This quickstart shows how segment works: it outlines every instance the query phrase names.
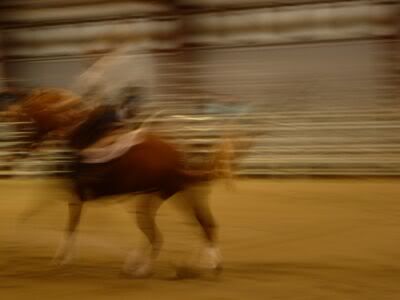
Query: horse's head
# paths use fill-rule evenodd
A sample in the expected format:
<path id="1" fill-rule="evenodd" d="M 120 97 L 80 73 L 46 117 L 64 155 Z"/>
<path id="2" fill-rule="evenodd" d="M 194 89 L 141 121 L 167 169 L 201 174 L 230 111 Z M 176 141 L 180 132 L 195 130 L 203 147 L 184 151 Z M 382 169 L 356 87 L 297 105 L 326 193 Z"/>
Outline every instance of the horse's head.
<path id="1" fill-rule="evenodd" d="M 31 119 L 24 109 L 24 102 L 28 96 L 28 92 L 12 89 L 0 92 L 0 122 L 9 126 L 14 127 L 18 131 L 26 131 L 31 123 Z"/>
<path id="2" fill-rule="evenodd" d="M 4 105 L 1 114 L 1 120 L 14 128 L 25 142 L 20 144 L 24 147 L 23 152 L 29 152 L 33 150 L 44 141 L 54 141 L 67 139 L 76 126 L 85 118 L 87 114 L 86 110 L 82 108 L 80 97 L 79 97 L 68 91 L 57 89 L 35 89 L 22 99 L 9 105 Z"/>
<path id="3" fill-rule="evenodd" d="M 0 106 L 0 114 L 1 130 L 3 131 L 2 140 L 2 145 L 3 154 L 7 152 L 7 165 L 12 166 L 13 162 L 17 161 L 29 155 L 33 152 L 39 153 L 42 150 L 59 146 L 65 144 L 63 141 L 67 140 L 74 129 L 86 117 L 87 113 L 81 106 L 80 98 L 70 96 L 74 94 L 59 90 L 39 89 L 33 91 L 27 96 L 17 101 Z"/>

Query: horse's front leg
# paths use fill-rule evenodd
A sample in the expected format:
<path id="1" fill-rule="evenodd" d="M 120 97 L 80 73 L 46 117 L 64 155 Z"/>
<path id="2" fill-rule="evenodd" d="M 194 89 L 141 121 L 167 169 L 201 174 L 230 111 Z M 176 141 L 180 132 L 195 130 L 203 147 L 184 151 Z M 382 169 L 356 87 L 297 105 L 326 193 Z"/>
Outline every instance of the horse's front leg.
<path id="1" fill-rule="evenodd" d="M 157 226 L 155 219 L 158 210 L 162 203 L 162 202 L 159 198 L 152 196 L 148 196 L 137 200 L 136 205 L 136 222 L 138 227 L 144 234 L 147 240 L 139 250 L 129 255 L 124 265 L 123 272 L 127 274 L 132 274 L 137 277 L 142 277 L 149 276 L 152 271 L 153 262 L 159 255 L 163 241 L 161 233 Z M 150 243 L 150 250 L 148 246 Z"/>
<path id="2" fill-rule="evenodd" d="M 54 261 L 57 265 L 62 265 L 68 263 L 72 259 L 73 249 L 75 243 L 76 237 L 76 229 L 80 221 L 82 210 L 83 202 L 79 200 L 75 200 L 68 203 L 69 211 L 69 215 L 64 239 L 61 245 L 57 251 L 55 256 Z"/>

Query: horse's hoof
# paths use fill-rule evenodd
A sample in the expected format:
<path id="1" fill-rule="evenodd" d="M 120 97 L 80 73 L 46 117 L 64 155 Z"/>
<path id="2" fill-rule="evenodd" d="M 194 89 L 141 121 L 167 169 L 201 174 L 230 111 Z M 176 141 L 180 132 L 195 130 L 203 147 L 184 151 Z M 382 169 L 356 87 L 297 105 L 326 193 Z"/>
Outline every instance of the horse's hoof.
<path id="1" fill-rule="evenodd" d="M 56 258 L 51 261 L 51 265 L 57 268 L 60 268 L 68 264 L 67 263 L 64 259 L 60 259 Z"/>
<path id="2" fill-rule="evenodd" d="M 136 279 L 143 278 L 147 278 L 152 276 L 153 274 L 152 266 L 149 264 L 142 264 L 140 265 L 139 265 L 134 268 L 123 268 L 120 273 L 120 276 L 126 278 L 138 278 Z"/>
<path id="3" fill-rule="evenodd" d="M 53 259 L 51 263 L 53 266 L 60 267 L 70 264 L 73 259 L 73 255 L 72 254 L 69 254 L 65 255 L 56 255 Z"/>
<path id="4" fill-rule="evenodd" d="M 205 249 L 203 264 L 203 267 L 207 269 L 212 270 L 219 271 L 219 269 L 222 269 L 222 260 L 220 252 L 218 248 L 214 247 L 210 247 Z"/>
<path id="5" fill-rule="evenodd" d="M 144 272 L 140 273 L 136 272 L 130 273 L 132 272 L 121 271 L 119 277 L 123 278 L 132 279 L 141 279 L 150 278 L 153 274 L 153 272 Z"/>
<path id="6" fill-rule="evenodd" d="M 152 274 L 152 268 L 151 264 L 146 263 L 139 266 L 133 273 L 136 278 L 147 278 L 151 276 Z"/>

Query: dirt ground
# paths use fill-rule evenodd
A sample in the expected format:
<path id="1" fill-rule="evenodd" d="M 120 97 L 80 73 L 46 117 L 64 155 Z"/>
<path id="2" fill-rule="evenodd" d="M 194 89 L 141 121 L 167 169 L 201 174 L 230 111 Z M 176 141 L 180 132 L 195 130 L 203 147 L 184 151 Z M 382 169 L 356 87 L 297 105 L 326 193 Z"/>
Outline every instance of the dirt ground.
<path id="1" fill-rule="evenodd" d="M 142 237 L 135 226 L 133 216 L 127 212 L 128 202 L 108 201 L 89 204 L 85 211 L 80 229 L 77 255 L 71 265 L 56 269 L 50 262 L 62 236 L 66 215 L 65 199 L 70 196 L 64 182 L 42 180 L 0 180 L 1 201 L 0 232 L 0 299 L 177 299 L 343 299 L 400 299 L 400 179 L 388 180 L 303 180 L 295 179 L 273 180 L 243 180 L 237 182 L 236 191 L 227 191 L 220 183 L 214 186 L 211 195 L 211 204 L 220 226 L 221 249 L 224 260 L 224 271 L 218 276 L 202 272 L 183 278 L 176 278 L 177 266 L 194 262 L 201 240 L 196 225 L 182 213 L 176 199 L 166 203 L 161 209 L 158 220 L 165 237 L 165 246 L 156 266 L 154 276 L 147 279 L 130 279 L 119 275 L 126 254 L 141 241 Z M 23 213 L 32 206 L 46 204 L 34 216 L 22 222 Z"/>

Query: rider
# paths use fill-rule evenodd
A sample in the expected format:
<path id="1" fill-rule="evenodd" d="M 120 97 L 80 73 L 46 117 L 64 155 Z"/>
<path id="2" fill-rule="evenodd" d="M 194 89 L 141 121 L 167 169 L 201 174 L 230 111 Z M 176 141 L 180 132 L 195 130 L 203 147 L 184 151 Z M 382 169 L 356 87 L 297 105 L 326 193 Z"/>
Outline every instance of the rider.
<path id="1" fill-rule="evenodd" d="M 121 119 L 131 119 L 135 117 L 138 113 L 141 100 L 141 93 L 142 95 L 140 88 L 131 85 L 126 87 L 121 91 L 120 107 L 119 105 L 119 107 L 118 114 Z"/>
<path id="2" fill-rule="evenodd" d="M 87 120 L 82 124 L 72 140 L 72 146 L 79 149 L 96 148 L 109 144 L 115 139 L 112 138 L 100 139 L 111 131 L 122 127 L 122 123 L 128 119 L 134 118 L 137 114 L 141 98 L 139 92 L 139 88 L 135 87 L 128 87 L 123 90 L 123 95 L 118 104 L 103 104 L 94 109 Z"/>

